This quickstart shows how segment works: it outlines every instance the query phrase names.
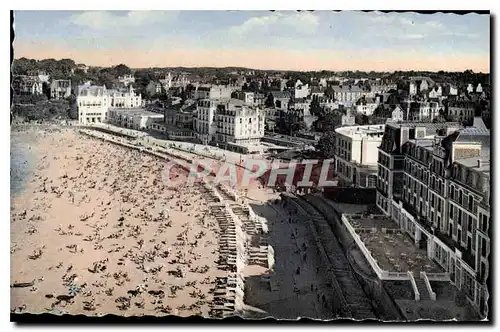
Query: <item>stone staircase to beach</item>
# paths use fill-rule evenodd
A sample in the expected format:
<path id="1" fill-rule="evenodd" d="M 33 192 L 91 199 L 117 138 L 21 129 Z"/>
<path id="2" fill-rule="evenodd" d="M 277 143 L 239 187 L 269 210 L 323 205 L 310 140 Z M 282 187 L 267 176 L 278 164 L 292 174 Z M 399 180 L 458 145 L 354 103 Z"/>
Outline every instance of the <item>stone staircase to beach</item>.
<path id="1" fill-rule="evenodd" d="M 418 290 L 420 294 L 420 300 L 429 300 L 431 299 L 427 288 L 423 279 L 421 278 L 415 277 L 414 279 Z"/>
<path id="2" fill-rule="evenodd" d="M 220 192 L 222 197 L 229 202 L 229 207 L 237 218 L 241 221 L 242 229 L 247 236 L 246 250 L 247 258 L 247 263 L 268 267 L 268 254 L 269 250 L 268 245 L 268 235 L 263 230 L 261 222 L 256 217 L 252 218 L 250 207 L 238 202 L 237 196 L 229 189 L 223 186 L 219 186 Z"/>

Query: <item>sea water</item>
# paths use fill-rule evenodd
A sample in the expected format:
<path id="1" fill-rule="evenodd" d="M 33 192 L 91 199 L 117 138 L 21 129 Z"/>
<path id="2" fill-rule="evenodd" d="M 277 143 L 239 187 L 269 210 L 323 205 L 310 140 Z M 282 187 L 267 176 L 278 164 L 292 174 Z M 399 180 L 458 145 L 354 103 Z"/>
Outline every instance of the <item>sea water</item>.
<path id="1" fill-rule="evenodd" d="M 10 167 L 10 192 L 11 196 L 18 194 L 24 190 L 25 186 L 34 172 L 36 160 L 34 150 L 30 148 L 35 143 L 31 137 L 22 133 L 11 133 Z"/>

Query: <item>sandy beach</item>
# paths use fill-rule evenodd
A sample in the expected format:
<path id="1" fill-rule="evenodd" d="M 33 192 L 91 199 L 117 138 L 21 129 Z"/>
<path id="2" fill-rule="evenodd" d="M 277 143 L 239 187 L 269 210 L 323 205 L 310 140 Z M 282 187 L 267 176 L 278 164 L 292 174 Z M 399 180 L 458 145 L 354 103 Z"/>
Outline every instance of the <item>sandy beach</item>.
<path id="1" fill-rule="evenodd" d="M 333 319 L 330 303 L 334 301 L 325 271 L 321 266 L 314 242 L 305 225 L 299 223 L 293 212 L 276 203 L 280 194 L 271 188 L 264 188 L 255 181 L 250 186 L 231 189 L 224 184 L 206 186 L 200 183 L 191 186 L 175 183 L 169 188 L 163 180 L 166 160 L 150 154 L 174 154 L 187 170 L 191 162 L 201 157 L 184 152 L 161 149 L 150 153 L 108 142 L 102 139 L 125 143 L 125 139 L 106 134 L 73 128 L 56 127 L 50 131 L 34 128 L 22 131 L 13 131 L 11 135 L 20 141 L 37 142 L 31 148 L 36 161 L 33 172 L 19 193 L 12 193 L 11 223 L 11 312 L 100 315 L 113 314 L 128 316 L 153 315 L 158 316 L 170 314 L 184 316 L 224 317 L 233 313 L 249 317 L 274 317 L 280 319 L 295 319 L 300 316 L 321 319 Z M 171 174 L 178 180 L 187 178 L 187 171 L 175 165 Z"/>
<path id="2" fill-rule="evenodd" d="M 33 148 L 37 158 L 35 174 L 26 184 L 24 190 L 11 198 L 11 311 L 37 313 L 49 312 L 94 315 L 104 314 L 135 315 L 152 315 L 173 314 L 182 316 L 195 315 L 208 316 L 215 279 L 219 276 L 224 276 L 226 272 L 216 269 L 218 222 L 209 214 L 208 203 L 196 187 L 166 188 L 160 178 L 165 163 L 152 156 L 101 141 L 87 138 L 70 129 L 49 133 L 43 130 L 34 129 L 29 132 L 11 132 L 15 136 L 35 135 L 38 142 Z"/>

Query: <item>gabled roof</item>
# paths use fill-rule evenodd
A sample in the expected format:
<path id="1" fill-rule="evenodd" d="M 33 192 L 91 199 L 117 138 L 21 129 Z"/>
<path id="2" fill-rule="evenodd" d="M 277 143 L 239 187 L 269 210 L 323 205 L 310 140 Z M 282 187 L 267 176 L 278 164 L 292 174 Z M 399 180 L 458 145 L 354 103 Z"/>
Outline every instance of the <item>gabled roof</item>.
<path id="1" fill-rule="evenodd" d="M 363 92 L 363 89 L 362 89 L 357 86 L 354 85 L 350 86 L 332 86 L 331 88 L 336 92 Z"/>
<path id="2" fill-rule="evenodd" d="M 274 92 L 274 91 L 272 92 L 273 98 L 278 99 L 287 99 L 291 97 L 291 93 L 288 91 L 278 91 Z"/>

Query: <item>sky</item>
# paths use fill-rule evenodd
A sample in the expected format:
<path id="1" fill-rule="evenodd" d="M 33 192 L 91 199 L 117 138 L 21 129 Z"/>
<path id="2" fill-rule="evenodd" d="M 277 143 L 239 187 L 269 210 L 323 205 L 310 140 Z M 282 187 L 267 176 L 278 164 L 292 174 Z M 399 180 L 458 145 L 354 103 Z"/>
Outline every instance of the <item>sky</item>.
<path id="1" fill-rule="evenodd" d="M 132 68 L 185 66 L 190 67 L 212 66 L 217 67 L 234 66 L 261 69 L 292 70 L 333 70 L 391 71 L 398 70 L 462 71 L 470 68 L 476 72 L 490 72 L 490 15 L 467 14 L 463 15 L 437 13 L 433 14 L 344 11 L 340 12 L 318 11 L 129 11 L 14 11 L 14 58 L 24 57 L 37 59 L 52 58 L 72 58 L 75 62 L 98 66 L 109 66 L 123 63 Z"/>

